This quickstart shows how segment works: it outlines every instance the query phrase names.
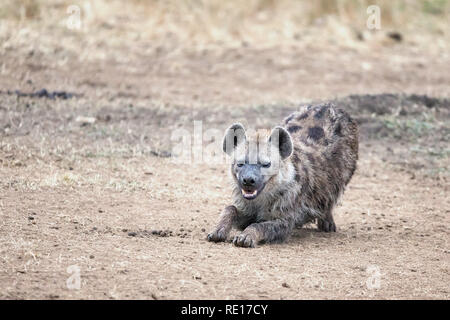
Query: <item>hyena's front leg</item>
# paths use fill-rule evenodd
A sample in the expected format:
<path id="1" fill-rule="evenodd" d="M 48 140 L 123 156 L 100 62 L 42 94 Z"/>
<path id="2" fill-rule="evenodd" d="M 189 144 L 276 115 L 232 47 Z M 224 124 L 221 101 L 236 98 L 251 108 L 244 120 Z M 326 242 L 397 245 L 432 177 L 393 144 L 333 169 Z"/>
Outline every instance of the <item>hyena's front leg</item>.
<path id="1" fill-rule="evenodd" d="M 214 231 L 208 234 L 207 239 L 208 241 L 217 242 L 226 241 L 227 238 L 237 217 L 238 212 L 235 206 L 232 205 L 225 208 L 221 213 L 219 222 L 217 226 Z"/>
<path id="2" fill-rule="evenodd" d="M 293 217 L 286 217 L 273 220 L 256 223 L 253 223 L 246 228 L 243 232 L 235 237 L 233 241 L 233 244 L 240 247 L 255 247 L 258 243 L 263 242 L 265 243 L 285 240 L 289 235 L 293 229 L 295 225 Z"/>

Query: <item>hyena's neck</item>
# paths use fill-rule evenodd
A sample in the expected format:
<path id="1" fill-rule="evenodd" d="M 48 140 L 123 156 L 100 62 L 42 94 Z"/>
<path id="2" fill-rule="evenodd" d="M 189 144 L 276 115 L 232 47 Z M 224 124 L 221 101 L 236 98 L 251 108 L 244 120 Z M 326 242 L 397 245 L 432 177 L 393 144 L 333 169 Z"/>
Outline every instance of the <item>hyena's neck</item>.
<path id="1" fill-rule="evenodd" d="M 296 193 L 295 190 L 295 182 L 296 170 L 290 158 L 281 162 L 279 171 L 277 175 L 273 176 L 271 180 L 267 183 L 265 188 L 257 198 L 252 200 L 248 200 L 243 197 L 239 186 L 235 182 L 233 189 L 233 202 L 240 212 L 252 214 L 256 211 L 271 209 L 277 210 L 278 209 L 282 210 L 289 209 L 290 205 L 295 205 L 294 199 L 290 200 Z M 279 202 L 284 204 L 283 208 L 279 207 Z"/>

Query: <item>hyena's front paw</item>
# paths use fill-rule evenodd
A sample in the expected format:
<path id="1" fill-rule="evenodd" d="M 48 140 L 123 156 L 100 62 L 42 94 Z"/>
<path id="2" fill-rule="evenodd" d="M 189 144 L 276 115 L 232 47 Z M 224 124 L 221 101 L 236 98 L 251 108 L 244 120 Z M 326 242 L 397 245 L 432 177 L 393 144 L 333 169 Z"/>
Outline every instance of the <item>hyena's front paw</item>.
<path id="1" fill-rule="evenodd" d="M 226 241 L 228 234 L 224 228 L 219 228 L 214 231 L 208 234 L 207 236 L 207 240 L 213 242 L 222 242 Z"/>
<path id="2" fill-rule="evenodd" d="M 243 232 L 243 233 L 240 234 L 234 237 L 233 243 L 235 246 L 242 247 L 248 247 L 252 248 L 256 247 L 257 242 L 253 234 L 251 234 Z"/>

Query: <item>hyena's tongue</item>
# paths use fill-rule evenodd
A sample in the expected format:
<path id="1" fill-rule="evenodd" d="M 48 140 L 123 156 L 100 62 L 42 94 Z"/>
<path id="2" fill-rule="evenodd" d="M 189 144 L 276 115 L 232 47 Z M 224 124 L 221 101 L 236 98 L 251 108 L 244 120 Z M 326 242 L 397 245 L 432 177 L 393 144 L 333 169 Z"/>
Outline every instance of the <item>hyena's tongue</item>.
<path id="1" fill-rule="evenodd" d="M 258 191 L 258 190 L 249 191 L 247 190 L 241 189 L 242 193 L 244 197 L 251 197 L 256 196 L 256 195 Z"/>

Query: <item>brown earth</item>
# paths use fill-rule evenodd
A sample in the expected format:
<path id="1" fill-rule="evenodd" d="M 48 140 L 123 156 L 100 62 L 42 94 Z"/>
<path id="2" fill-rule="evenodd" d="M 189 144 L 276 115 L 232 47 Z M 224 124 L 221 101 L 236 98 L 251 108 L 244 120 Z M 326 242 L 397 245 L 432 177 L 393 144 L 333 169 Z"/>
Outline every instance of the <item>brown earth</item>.
<path id="1" fill-rule="evenodd" d="M 2 51 L 0 112 L 0 299 L 128 298 L 149 299 L 212 299 L 409 298 L 446 299 L 450 298 L 449 195 L 449 153 L 450 123 L 448 55 L 426 55 L 421 51 L 393 46 L 366 52 L 335 47 L 329 48 L 292 47 L 279 49 L 179 50 L 160 48 L 116 48 L 115 52 L 122 60 L 96 60 L 79 63 L 75 57 L 56 50 L 50 56 L 38 51 L 26 52 L 18 48 Z M 175 164 L 171 156 L 171 133 L 178 128 L 193 133 L 193 121 L 203 121 L 203 130 L 213 128 L 222 132 L 232 121 L 242 121 L 248 126 L 271 128 L 303 102 L 334 100 L 357 119 L 361 127 L 361 148 L 358 169 L 335 213 L 338 233 L 319 233 L 314 225 L 296 231 L 286 244 L 262 245 L 254 249 L 235 248 L 229 243 L 213 244 L 205 240 L 206 234 L 215 226 L 220 211 L 231 199 L 226 163 Z M 21 96 L 41 89 L 66 91 L 77 95 L 69 99 Z M 69 289 L 66 282 L 71 276 L 71 265 L 80 268 L 81 283 L 80 289 Z M 77 121 L 78 116 L 95 118 L 95 123 Z"/>

